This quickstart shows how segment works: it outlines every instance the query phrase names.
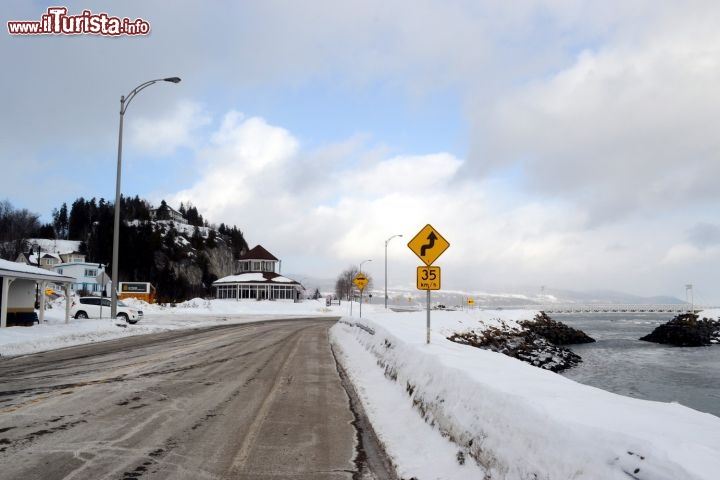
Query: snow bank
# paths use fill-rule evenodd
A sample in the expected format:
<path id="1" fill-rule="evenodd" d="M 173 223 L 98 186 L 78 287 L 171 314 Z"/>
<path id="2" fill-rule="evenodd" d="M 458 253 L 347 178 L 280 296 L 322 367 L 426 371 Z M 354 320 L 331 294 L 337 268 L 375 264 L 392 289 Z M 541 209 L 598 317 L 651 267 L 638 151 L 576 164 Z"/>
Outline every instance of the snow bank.
<path id="1" fill-rule="evenodd" d="M 331 337 L 342 363 L 357 386 L 372 421 L 403 477 L 434 478 L 482 478 L 478 471 L 492 479 L 661 479 L 717 479 L 720 471 L 720 418 L 676 404 L 667 404 L 624 397 L 578 383 L 503 355 L 450 342 L 444 338 L 451 332 L 533 318 L 535 311 L 509 311 L 441 312 L 432 312 L 433 333 L 431 345 L 425 345 L 425 312 L 387 314 L 379 312 L 361 320 L 345 318 L 331 330 Z M 409 451 L 392 426 L 399 411 L 414 410 L 416 419 L 423 418 L 437 436 L 452 444 L 453 448 L 423 453 L 435 457 L 443 450 L 446 469 L 416 463 L 422 448 Z M 385 402 L 387 398 L 396 399 L 389 406 Z"/>
<path id="2" fill-rule="evenodd" d="M 83 344 L 109 340 L 131 336 L 163 332 L 167 331 L 264 320 L 285 319 L 312 316 L 339 316 L 341 312 L 338 306 L 326 307 L 324 301 L 307 300 L 299 303 L 276 301 L 264 301 L 206 300 L 197 298 L 178 304 L 174 307 L 147 303 L 137 299 L 124 299 L 123 303 L 143 311 L 144 316 L 137 324 L 131 325 L 109 319 L 71 319 L 67 325 L 64 320 L 65 302 L 61 299 L 52 303 L 51 308 L 45 311 L 45 323 L 31 327 L 10 327 L 0 330 L 0 356 L 15 356 Z"/>

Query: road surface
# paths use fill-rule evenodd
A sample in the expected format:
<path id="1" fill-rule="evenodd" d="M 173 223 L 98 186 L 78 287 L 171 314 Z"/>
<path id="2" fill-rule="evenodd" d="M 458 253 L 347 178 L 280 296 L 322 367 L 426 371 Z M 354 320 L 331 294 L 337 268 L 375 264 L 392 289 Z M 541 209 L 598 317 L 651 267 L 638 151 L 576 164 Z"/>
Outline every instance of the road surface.
<path id="1" fill-rule="evenodd" d="M 116 479 L 120 480 L 141 479 L 364 479 L 392 477 L 373 438 L 359 407 L 351 406 L 329 344 L 327 331 L 335 320 L 321 319 L 283 320 L 141 336 L 0 360 L 0 479 L 47 480 Z"/>

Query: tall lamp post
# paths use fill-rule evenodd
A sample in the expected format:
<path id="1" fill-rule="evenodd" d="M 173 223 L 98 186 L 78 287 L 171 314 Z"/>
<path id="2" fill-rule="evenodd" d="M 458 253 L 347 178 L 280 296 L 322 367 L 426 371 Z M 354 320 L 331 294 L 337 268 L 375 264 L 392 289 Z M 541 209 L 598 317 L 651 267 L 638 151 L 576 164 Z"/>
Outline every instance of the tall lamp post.
<path id="1" fill-rule="evenodd" d="M 387 310 L 388 299 L 387 290 L 387 251 L 388 243 L 394 238 L 398 237 L 402 237 L 402 234 L 397 234 L 392 236 L 385 240 L 385 248 L 384 275 L 385 279 L 384 306 Z"/>
<path id="2" fill-rule="evenodd" d="M 359 317 L 362 318 L 362 306 L 363 294 L 363 290 L 360 290 L 360 294 L 359 313 Z M 372 259 L 368 259 L 361 262 L 360 261 L 359 268 L 359 274 L 362 274 L 362 266 L 364 263 L 372 261 Z"/>
<path id="3" fill-rule="evenodd" d="M 37 267 L 41 269 L 41 247 L 39 243 L 35 242 L 34 241 L 31 247 L 31 249 L 36 246 L 37 250 Z M 40 308 L 39 282 L 36 282 L 36 295 L 35 308 L 38 309 Z"/>
<path id="4" fill-rule="evenodd" d="M 130 103 L 140 91 L 158 82 L 168 82 L 177 84 L 182 80 L 178 77 L 170 77 L 147 81 L 137 86 L 126 96 L 121 96 L 120 101 L 120 114 L 118 144 L 118 151 L 116 181 L 116 190 L 114 210 L 113 246 L 112 255 L 111 302 L 111 318 L 115 319 L 117 312 L 117 296 L 118 274 L 119 240 L 120 206 L 122 150 L 122 145 L 123 123 L 124 115 Z"/>
<path id="5" fill-rule="evenodd" d="M 688 290 L 690 293 L 690 297 L 691 309 L 689 313 L 694 314 L 694 304 L 693 285 L 691 284 L 687 284 L 685 285 L 686 291 L 686 303 L 688 299 Z"/>

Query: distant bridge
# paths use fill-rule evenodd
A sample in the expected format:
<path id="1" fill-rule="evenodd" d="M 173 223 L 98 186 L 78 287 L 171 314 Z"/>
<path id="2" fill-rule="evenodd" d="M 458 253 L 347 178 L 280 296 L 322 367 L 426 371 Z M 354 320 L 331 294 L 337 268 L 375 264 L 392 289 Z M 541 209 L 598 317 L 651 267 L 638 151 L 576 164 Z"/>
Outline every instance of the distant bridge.
<path id="1" fill-rule="evenodd" d="M 553 304 L 549 305 L 530 305 L 511 307 L 501 307 L 504 309 L 524 309 L 539 310 L 549 314 L 568 314 L 581 313 L 585 314 L 602 313 L 689 313 L 691 309 L 690 305 L 684 304 Z M 696 313 L 700 311 L 712 307 L 704 307 L 695 305 L 694 310 Z"/>

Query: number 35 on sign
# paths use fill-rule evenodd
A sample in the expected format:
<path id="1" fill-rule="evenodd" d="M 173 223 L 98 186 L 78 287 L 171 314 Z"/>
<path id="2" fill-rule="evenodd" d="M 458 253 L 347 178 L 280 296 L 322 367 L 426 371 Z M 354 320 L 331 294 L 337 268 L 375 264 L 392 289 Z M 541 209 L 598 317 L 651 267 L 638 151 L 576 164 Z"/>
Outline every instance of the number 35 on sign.
<path id="1" fill-rule="evenodd" d="M 417 290 L 440 290 L 441 286 L 441 271 L 440 267 L 434 266 L 421 266 L 417 268 Z"/>

